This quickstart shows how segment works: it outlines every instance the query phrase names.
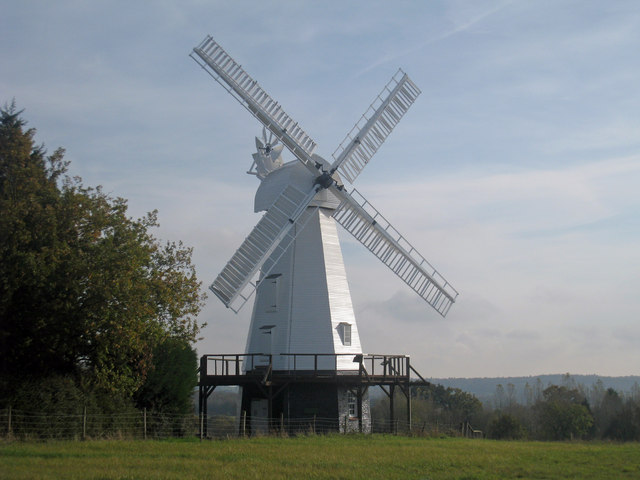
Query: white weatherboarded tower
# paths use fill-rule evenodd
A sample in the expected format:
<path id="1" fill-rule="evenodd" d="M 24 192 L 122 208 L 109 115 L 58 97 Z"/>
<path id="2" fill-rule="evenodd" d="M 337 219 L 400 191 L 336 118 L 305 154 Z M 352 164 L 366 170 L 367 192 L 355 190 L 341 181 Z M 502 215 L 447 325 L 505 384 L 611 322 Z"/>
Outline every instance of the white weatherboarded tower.
<path id="1" fill-rule="evenodd" d="M 296 369 L 320 368 L 325 369 L 353 370 L 353 357 L 342 354 L 360 354 L 362 351 L 337 232 L 337 225 L 332 216 L 341 201 L 325 189 L 316 194 L 304 215 L 304 223 L 294 224 L 288 246 L 267 275 L 263 274 L 258 282 L 246 352 L 256 354 L 262 353 L 272 355 L 273 368 L 277 370 L 290 370 L 293 366 L 293 356 L 280 354 L 340 354 L 336 357 L 328 355 L 316 361 L 310 356 L 296 358 Z M 283 165 L 279 156 L 283 146 L 263 132 L 263 142 L 256 138 L 258 152 L 254 155 L 254 164 L 250 173 L 255 173 L 262 181 L 255 198 L 255 212 L 268 210 L 286 185 L 308 183 L 310 179 L 306 168 L 297 160 Z M 269 358 L 256 356 L 256 362 L 265 362 Z"/>
<path id="2" fill-rule="evenodd" d="M 316 143 L 210 36 L 189 55 L 263 124 L 262 140 L 256 138 L 257 151 L 250 172 L 262 180 L 255 197 L 255 211 L 267 211 L 209 288 L 228 307 L 237 312 L 256 291 L 254 307 L 246 348 L 245 372 L 267 368 L 283 372 L 324 372 L 348 374 L 358 368 L 356 362 L 362 351 L 337 233 L 338 223 L 444 317 L 459 294 L 386 220 L 358 191 L 347 192 L 342 180 L 353 182 L 421 92 L 401 69 L 393 77 L 335 151 L 330 162 L 315 154 Z M 274 418 L 277 411 L 288 418 L 313 414 L 340 418 L 353 416 L 352 391 L 339 384 L 291 383 L 285 385 L 278 404 L 267 409 L 264 389 L 243 388 L 243 407 L 254 419 L 262 417 Z M 284 164 L 280 157 L 284 146 L 296 157 L 294 161 Z M 364 408 L 358 408 L 360 427 L 368 415 L 368 402 L 365 398 Z"/>

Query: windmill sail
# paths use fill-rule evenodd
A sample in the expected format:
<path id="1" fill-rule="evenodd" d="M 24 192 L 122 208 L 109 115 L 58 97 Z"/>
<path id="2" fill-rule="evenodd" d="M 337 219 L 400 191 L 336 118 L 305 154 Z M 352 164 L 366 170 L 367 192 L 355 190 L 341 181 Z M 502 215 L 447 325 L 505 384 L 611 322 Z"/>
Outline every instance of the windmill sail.
<path id="1" fill-rule="evenodd" d="M 354 189 L 350 195 L 343 191 L 338 193 L 343 200 L 332 217 L 394 272 L 422 298 L 444 317 L 458 296 L 458 292 L 445 280 L 426 259 L 414 249 L 362 195 Z"/>
<path id="2" fill-rule="evenodd" d="M 402 70 L 398 70 L 374 101 L 369 108 L 348 134 L 333 154 L 334 162 L 331 169 L 338 169 L 341 175 L 352 183 L 379 148 L 421 92 L 417 87 Z"/>
<path id="3" fill-rule="evenodd" d="M 315 186 L 307 193 L 289 184 L 267 211 L 210 287 L 226 306 L 237 312 L 256 289 L 254 280 L 260 271 L 266 276 L 291 244 L 313 210 L 308 208 L 319 189 L 326 188 L 343 201 L 333 215 L 334 219 L 373 253 L 444 317 L 458 296 L 458 292 L 355 190 L 350 195 L 336 182 L 335 171 L 352 183 L 367 164 L 421 92 L 401 69 L 396 73 L 333 154 L 334 161 L 327 173 L 313 152 L 317 145 L 287 113 L 211 37 L 207 36 L 189 55 L 253 115 L 302 162 L 313 176 Z"/>
<path id="4" fill-rule="evenodd" d="M 267 128 L 303 163 L 315 171 L 311 157 L 316 146 L 313 140 L 282 108 L 276 101 L 272 99 L 248 73 L 230 56 L 226 53 L 222 47 L 208 35 L 199 46 L 194 48 L 190 56 L 262 123 Z"/>
<path id="5" fill-rule="evenodd" d="M 316 194 L 315 188 L 308 194 L 289 184 L 263 216 L 209 288 L 225 305 L 237 313 L 255 291 L 256 285 L 252 281 L 261 269 L 264 275 L 268 275 L 271 267 L 275 264 L 284 253 L 295 237 L 292 230 L 296 222 L 301 229 L 310 215 L 306 208 Z"/>

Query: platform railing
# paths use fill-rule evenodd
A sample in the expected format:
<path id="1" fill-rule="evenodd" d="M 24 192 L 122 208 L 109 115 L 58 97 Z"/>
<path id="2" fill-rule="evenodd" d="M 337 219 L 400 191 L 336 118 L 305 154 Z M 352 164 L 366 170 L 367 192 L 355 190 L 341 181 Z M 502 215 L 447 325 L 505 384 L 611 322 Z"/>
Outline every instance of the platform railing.
<path id="1" fill-rule="evenodd" d="M 268 367 L 272 365 L 272 354 L 253 353 L 251 354 L 209 354 L 203 355 L 200 359 L 200 364 L 199 373 L 201 377 L 206 376 L 229 376 L 233 375 L 237 376 L 245 374 L 245 368 L 251 370 L 257 367 Z"/>
<path id="2" fill-rule="evenodd" d="M 324 376 L 330 374 L 337 375 L 341 372 L 356 372 L 361 376 L 389 379 L 409 379 L 411 371 L 410 357 L 405 355 L 366 354 L 342 353 L 281 353 L 281 357 L 289 357 L 288 368 L 277 372 L 281 375 L 301 375 Z M 237 376 L 263 372 L 265 370 L 273 370 L 274 359 L 277 355 L 258 353 L 249 354 L 206 354 L 201 357 L 199 371 L 200 377 L 215 376 Z M 346 357 L 353 357 L 353 369 L 344 369 L 344 361 L 338 370 L 338 360 Z"/>

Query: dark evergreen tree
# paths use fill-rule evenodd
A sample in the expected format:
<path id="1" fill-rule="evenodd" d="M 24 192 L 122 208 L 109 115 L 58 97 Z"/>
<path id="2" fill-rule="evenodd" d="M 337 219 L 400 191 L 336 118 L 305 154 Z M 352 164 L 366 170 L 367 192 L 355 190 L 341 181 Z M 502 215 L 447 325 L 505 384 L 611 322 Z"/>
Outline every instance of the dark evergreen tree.
<path id="1" fill-rule="evenodd" d="M 191 250 L 180 243 L 161 244 L 149 231 L 157 225 L 155 211 L 138 220 L 127 217 L 127 201 L 106 195 L 98 188 L 84 187 L 79 179 L 66 176 L 68 162 L 64 161 L 62 148 L 47 156 L 45 148 L 34 143 L 35 129 L 26 129 L 20 113 L 13 104 L 1 110 L 0 127 L 0 352 L 0 399 L 9 400 L 19 382 L 58 375 L 76 379 L 78 385 L 129 398 L 139 389 L 154 366 L 154 351 L 171 338 L 187 346 L 195 341 L 200 327 L 196 319 L 204 300 L 191 260 Z"/>

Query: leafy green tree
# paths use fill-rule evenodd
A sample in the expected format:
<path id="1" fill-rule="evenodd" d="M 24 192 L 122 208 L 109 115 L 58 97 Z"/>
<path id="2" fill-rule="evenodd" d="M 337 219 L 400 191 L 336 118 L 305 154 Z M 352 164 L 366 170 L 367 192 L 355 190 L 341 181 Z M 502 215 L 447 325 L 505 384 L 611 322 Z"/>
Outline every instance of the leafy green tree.
<path id="1" fill-rule="evenodd" d="M 482 412 L 482 404 L 475 396 L 459 389 L 433 384 L 425 386 L 416 386 L 411 388 L 412 406 L 412 422 L 414 426 L 438 424 L 452 428 L 458 432 L 461 424 L 468 422 L 474 426 Z M 378 422 L 383 423 L 389 420 L 389 400 L 386 396 L 376 401 L 372 406 L 371 412 L 374 423 Z M 394 404 L 395 417 L 403 422 L 406 417 L 406 397 L 397 389 Z"/>
<path id="2" fill-rule="evenodd" d="M 482 403 L 472 394 L 465 392 L 458 388 L 445 387 L 431 384 L 425 387 L 418 387 L 414 389 L 414 398 L 427 400 L 431 402 L 445 411 L 449 412 L 452 422 L 473 422 L 475 418 L 482 410 Z"/>
<path id="3" fill-rule="evenodd" d="M 191 250 L 180 243 L 161 244 L 149 231 L 157 226 L 156 211 L 136 220 L 127 217 L 127 200 L 107 196 L 100 188 L 84 187 L 79 178 L 69 178 L 63 149 L 58 149 L 51 155 L 34 143 L 35 129 L 26 129 L 20 113 L 13 104 L 0 112 L 0 352 L 0 398 L 10 398 L 17 381 L 54 375 L 70 376 L 103 391 L 130 397 L 138 390 L 153 367 L 153 350 L 169 336 L 190 344 L 195 341 L 201 326 L 196 319 L 205 298 L 191 262 Z"/>
<path id="4" fill-rule="evenodd" d="M 600 396 L 599 401 L 594 407 L 594 423 L 597 436 L 604 436 L 608 431 L 613 421 L 623 410 L 624 406 L 623 401 L 615 390 L 611 388 L 609 388 Z"/>
<path id="5" fill-rule="evenodd" d="M 593 425 L 594 419 L 584 395 L 577 389 L 553 385 L 544 390 L 542 400 L 535 404 L 535 408 L 538 418 L 538 422 L 543 438 L 554 440 L 565 440 L 586 437 Z"/>
<path id="6" fill-rule="evenodd" d="M 168 337 L 153 350 L 153 367 L 147 376 L 143 385 L 136 393 L 136 400 L 138 407 L 166 413 L 191 413 L 193 409 L 193 395 L 194 389 L 197 384 L 197 356 L 195 351 L 189 343 L 180 338 Z"/>
<path id="7" fill-rule="evenodd" d="M 608 439 L 622 441 L 636 441 L 640 440 L 640 406 L 633 399 L 629 399 L 622 407 L 620 411 L 615 414 L 611 419 L 603 433 L 603 437 Z"/>
<path id="8" fill-rule="evenodd" d="M 508 414 L 499 414 L 489 423 L 487 437 L 495 439 L 520 439 L 525 437 L 527 432 L 525 428 L 515 416 Z"/>

